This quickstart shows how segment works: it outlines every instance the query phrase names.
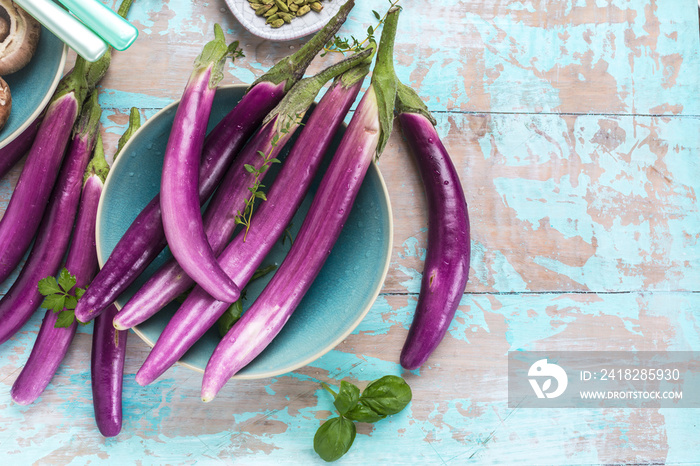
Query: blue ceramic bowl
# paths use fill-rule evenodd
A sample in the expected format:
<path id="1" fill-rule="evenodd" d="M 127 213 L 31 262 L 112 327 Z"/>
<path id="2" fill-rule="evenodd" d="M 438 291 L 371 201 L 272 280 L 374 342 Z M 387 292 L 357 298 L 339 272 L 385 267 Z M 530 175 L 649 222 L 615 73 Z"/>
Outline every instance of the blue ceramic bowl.
<path id="1" fill-rule="evenodd" d="M 317 279 L 281 333 L 261 355 L 234 377 L 243 379 L 264 378 L 288 372 L 308 364 L 333 348 L 354 330 L 367 313 L 379 293 L 388 269 L 392 242 L 392 217 L 388 194 L 382 177 L 376 165 L 372 163 L 349 218 L 339 239 Z M 143 125 L 124 148 L 108 176 L 98 213 L 97 226 L 98 259 L 102 266 L 120 238 L 141 210 L 159 190 L 164 150 L 177 106 L 175 102 L 161 111 Z M 179 363 L 202 372 L 220 338 L 216 329 L 211 329 L 183 358 Z M 209 124 L 209 130 L 242 98 L 245 86 L 225 86 L 217 92 Z M 178 306 L 172 304 L 134 330 L 150 347 L 154 344 Z M 122 306 L 157 268 L 172 256 L 167 249 L 117 301 L 118 306 Z M 307 196 L 292 222 L 291 232 L 294 237 L 301 225 L 326 166 L 323 165 Z M 250 306 L 273 275 L 269 275 L 248 285 L 244 309 Z M 280 240 L 262 265 L 280 264 L 289 248 L 289 240 L 284 245 Z M 344 131 L 344 126 L 336 137 L 326 158 L 326 163 L 335 150 Z M 270 172 L 265 183 L 269 187 L 276 173 Z"/>
<path id="2" fill-rule="evenodd" d="M 8 83 L 12 97 L 12 109 L 8 120 L 0 132 L 0 149 L 8 144 L 18 136 L 36 119 L 46 106 L 51 98 L 61 78 L 66 58 L 67 48 L 60 39 L 42 26 L 42 31 L 36 52 L 27 66 L 13 74 L 2 77 Z"/>

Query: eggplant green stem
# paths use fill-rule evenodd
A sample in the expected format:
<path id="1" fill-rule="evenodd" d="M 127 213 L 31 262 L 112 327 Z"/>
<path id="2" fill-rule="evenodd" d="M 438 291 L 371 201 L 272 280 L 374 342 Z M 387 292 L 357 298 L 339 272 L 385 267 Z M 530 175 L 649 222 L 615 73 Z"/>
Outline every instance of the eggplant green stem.
<path id="1" fill-rule="evenodd" d="M 109 166 L 106 160 L 104 150 L 101 134 L 98 132 L 97 138 L 92 158 L 87 167 L 84 177 L 84 181 L 85 183 L 90 176 L 94 175 L 98 176 L 102 181 L 104 183 L 109 172 Z"/>
<path id="2" fill-rule="evenodd" d="M 285 82 L 285 92 L 289 91 L 297 82 L 301 80 L 307 67 L 318 53 L 334 36 L 338 31 L 347 18 L 348 14 L 355 4 L 355 0 L 348 0 L 343 4 L 338 12 L 319 32 L 295 53 L 281 60 L 276 64 L 265 74 L 253 83 L 249 89 L 261 82 L 269 82 L 275 85 Z"/>
<path id="3" fill-rule="evenodd" d="M 87 96 L 88 92 L 88 85 L 85 74 L 87 63 L 82 57 L 78 56 L 73 68 L 67 75 L 63 77 L 59 83 L 52 99 L 53 103 L 68 94 L 73 93 L 80 109 Z"/>
<path id="4" fill-rule="evenodd" d="M 122 2 L 119 7 L 117 11 L 117 14 L 126 19 L 126 17 L 134 0 L 122 0 Z"/>
<path id="5" fill-rule="evenodd" d="M 361 63 L 345 72 L 336 78 L 336 81 L 340 81 L 341 85 L 346 89 L 347 89 L 353 86 L 358 82 L 363 80 L 369 72 L 377 47 L 376 42 L 371 41 L 367 48 L 372 50 L 372 54 L 369 56 Z"/>
<path id="6" fill-rule="evenodd" d="M 86 69 L 86 75 L 89 91 L 92 92 L 95 88 L 97 84 L 104 76 L 111 63 L 111 53 L 112 49 L 110 46 L 106 53 L 101 56 L 97 61 L 87 64 Z M 126 18 L 134 0 L 123 0 L 117 12 L 121 17 Z"/>
<path id="7" fill-rule="evenodd" d="M 426 105 L 418 95 L 414 89 L 402 83 L 397 78 L 398 86 L 395 107 L 398 114 L 409 113 L 419 114 L 423 116 L 431 122 L 434 127 L 436 124 L 436 120 L 429 111 Z"/>
<path id="8" fill-rule="evenodd" d="M 214 25 L 214 32 L 215 38 L 206 44 L 201 53 L 195 60 L 193 73 L 201 73 L 210 67 L 211 71 L 209 81 L 209 89 L 215 88 L 224 77 L 223 69 L 226 58 L 230 56 L 234 57 L 243 56 L 242 51 L 238 48 L 239 42 L 235 41 L 229 45 L 226 44 L 226 39 L 221 27 L 218 23 Z"/>
<path id="9" fill-rule="evenodd" d="M 276 124 L 278 128 L 283 128 L 287 126 L 291 120 L 300 120 L 299 115 L 303 116 L 306 111 L 311 105 L 323 86 L 330 80 L 359 65 L 365 65 L 367 60 L 371 58 L 374 53 L 374 48 L 368 48 L 341 61 L 325 69 L 313 77 L 303 79 L 296 84 L 285 96 L 282 100 L 265 118 L 263 126 L 278 116 Z"/>
<path id="10" fill-rule="evenodd" d="M 139 112 L 136 107 L 132 107 L 130 111 L 128 126 L 127 128 L 120 138 L 118 142 L 117 149 L 112 159 L 115 160 L 121 152 L 121 151 L 128 141 L 133 135 L 141 126 L 141 117 Z"/>
<path id="11" fill-rule="evenodd" d="M 387 143 L 393 127 L 394 108 L 398 84 L 394 69 L 394 45 L 399 15 L 401 7 L 392 7 L 387 14 L 381 36 L 375 67 L 373 73 L 371 85 L 376 95 L 379 113 L 380 135 L 375 157 L 379 158 Z"/>
<path id="12" fill-rule="evenodd" d="M 77 137 L 83 138 L 87 143 L 90 148 L 94 145 L 99 129 L 99 123 L 102 112 L 102 110 L 98 102 L 98 96 L 96 92 L 93 92 L 86 100 L 82 108 L 79 119 L 74 128 L 74 138 Z"/>

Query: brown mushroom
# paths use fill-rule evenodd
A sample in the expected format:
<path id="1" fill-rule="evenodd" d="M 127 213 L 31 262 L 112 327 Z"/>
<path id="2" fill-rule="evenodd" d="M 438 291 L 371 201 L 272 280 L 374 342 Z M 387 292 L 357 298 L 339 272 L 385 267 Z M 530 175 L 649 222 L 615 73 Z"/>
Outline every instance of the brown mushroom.
<path id="1" fill-rule="evenodd" d="M 0 24 L 0 39 L 0 76 L 13 73 L 21 69 L 29 62 L 37 47 L 41 30 L 41 26 L 37 21 L 11 0 L 0 0 Z"/>
<path id="2" fill-rule="evenodd" d="M 12 100 L 9 85 L 0 77 L 0 129 L 2 129 L 7 121 L 9 117 L 12 105 Z"/>

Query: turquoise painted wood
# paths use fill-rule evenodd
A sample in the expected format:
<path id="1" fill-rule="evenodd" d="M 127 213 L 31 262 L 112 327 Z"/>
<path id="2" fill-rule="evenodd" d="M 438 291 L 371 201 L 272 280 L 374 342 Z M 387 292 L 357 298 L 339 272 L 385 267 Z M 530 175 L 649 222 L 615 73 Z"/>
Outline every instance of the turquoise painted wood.
<path id="1" fill-rule="evenodd" d="M 697 194 L 700 190 L 700 131 L 698 10 L 695 1 L 625 0 L 484 0 L 479 2 L 400 0 L 404 7 L 397 42 L 397 73 L 416 88 L 437 116 L 438 129 L 464 183 L 472 224 L 472 271 L 462 303 L 446 338 L 425 367 L 414 373 L 403 373 L 396 362 L 416 304 L 427 237 L 427 213 L 418 175 L 399 132 L 393 135 L 379 164 L 390 191 L 395 223 L 392 263 L 382 293 L 361 325 L 334 350 L 302 369 L 272 379 L 230 382 L 212 404 L 199 402 L 200 374 L 177 366 L 148 388 L 136 386 L 133 378 L 149 348 L 134 335 L 130 337 L 125 379 L 123 432 L 114 439 L 102 439 L 92 419 L 89 367 L 90 327 L 81 328 L 61 369 L 35 406 L 19 407 L 10 401 L 9 390 L 29 353 L 41 320 L 38 313 L 0 352 L 0 464 L 204 464 L 239 462 L 245 464 L 322 464 L 311 449 L 314 431 L 333 411 L 332 401 L 318 383 L 347 379 L 361 386 L 385 374 L 404 374 L 415 396 L 407 410 L 375 425 L 360 425 L 354 446 L 341 463 L 513 464 L 700 463 L 700 428 L 695 410 L 674 409 L 534 410 L 507 408 L 507 351 L 512 350 L 700 350 L 698 311 L 700 307 L 700 221 Z M 127 52 L 114 54 L 112 68 L 100 87 L 105 141 L 110 154 L 125 126 L 129 107 L 137 106 L 147 118 L 179 96 L 194 58 L 218 21 L 231 38 L 240 40 L 247 57 L 227 67 L 227 83 L 249 83 L 302 42 L 270 43 L 248 34 L 227 11 L 223 0 L 136 0 L 129 18 L 139 29 L 139 38 Z M 372 20 L 371 12 L 385 3 L 360 1 L 342 32 L 360 37 Z M 19 167 L 0 183 L 0 209 L 4 208 L 19 173 Z M 312 63 L 312 73 L 335 59 L 329 55 Z"/>

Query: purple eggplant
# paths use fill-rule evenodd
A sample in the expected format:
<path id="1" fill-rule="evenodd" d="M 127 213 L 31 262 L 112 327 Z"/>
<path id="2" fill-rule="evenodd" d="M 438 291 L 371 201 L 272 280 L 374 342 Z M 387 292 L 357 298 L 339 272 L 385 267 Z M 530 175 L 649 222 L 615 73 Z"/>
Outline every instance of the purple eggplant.
<path id="1" fill-rule="evenodd" d="M 435 120 L 417 94 L 409 87 L 399 83 L 396 107 L 403 134 L 417 163 L 428 202 L 428 241 L 422 283 L 414 318 L 400 356 L 401 365 L 408 370 L 418 369 L 428 358 L 442 340 L 452 321 L 468 280 L 470 261 L 470 229 L 467 205 L 459 177 L 451 160 L 435 129 Z"/>
<path id="2" fill-rule="evenodd" d="M 4 177 L 30 149 L 36 136 L 41 120 L 41 116 L 39 116 L 18 136 L 12 141 L 0 150 L 0 178 Z"/>
<path id="3" fill-rule="evenodd" d="M 272 69 L 252 84 L 243 98 L 231 112 L 214 128 L 205 141 L 201 161 L 199 176 L 199 197 L 201 204 L 208 199 L 224 175 L 232 160 L 271 110 L 275 107 L 296 82 L 300 80 L 309 64 L 315 56 L 340 28 L 354 4 L 354 0 L 348 0 L 323 29 L 295 53 L 278 62 Z M 160 207 L 160 197 L 156 196 L 137 217 L 115 247 L 104 265 L 78 303 L 75 315 L 82 321 L 88 321 L 97 315 L 115 300 L 155 258 L 167 244 L 165 238 Z"/>
<path id="4" fill-rule="evenodd" d="M 0 282 L 6 280 L 22 259 L 39 227 L 49 197 L 54 186 L 73 127 L 88 90 L 87 82 L 85 78 L 85 61 L 79 58 L 70 74 L 62 79 L 45 113 L 8 206 L 0 222 Z"/>
<path id="5" fill-rule="evenodd" d="M 356 98 L 369 67 L 368 63 L 347 72 L 336 80 L 317 105 L 286 159 L 267 196 L 267 200 L 257 209 L 248 233 L 240 232 L 219 257 L 220 264 L 233 280 L 242 287 L 249 282 L 264 258 L 284 231 L 307 192 L 322 159 L 350 107 Z M 176 362 L 218 319 L 230 305 L 215 300 L 200 287 L 196 287 L 171 319 L 135 377 L 138 384 L 145 385 L 150 383 Z"/>
<path id="6" fill-rule="evenodd" d="M 86 102 L 78 128 L 74 135 L 60 173 L 58 181 L 52 193 L 31 252 L 17 279 L 7 293 L 0 301 L 0 344 L 4 343 L 20 329 L 42 302 L 42 297 L 38 290 L 38 283 L 41 278 L 56 275 L 67 249 L 78 206 L 84 175 L 95 144 L 98 123 L 101 111 L 97 102 L 97 97 L 94 93 L 91 98 Z"/>
<path id="7" fill-rule="evenodd" d="M 207 125 L 218 83 L 223 77 L 223 66 L 226 58 L 237 50 L 238 42 L 233 43 L 231 47 L 227 47 L 222 29 L 216 23 L 214 40 L 206 44 L 202 53 L 195 61 L 195 69 L 189 79 L 181 100 L 177 108 L 165 153 L 161 180 L 160 201 L 164 231 L 170 250 L 180 266 L 201 286 L 217 299 L 232 302 L 238 299 L 240 291 L 218 264 L 204 230 L 200 208 L 198 188 L 199 184 L 199 175 L 198 171 Z"/>
<path id="8" fill-rule="evenodd" d="M 128 330 L 124 331 L 116 330 L 111 323 L 118 310 L 115 305 L 109 305 L 105 312 L 95 319 L 92 342 L 91 365 L 91 376 L 94 408 L 96 423 L 103 436 L 108 437 L 116 436 L 120 432 L 122 423 L 122 390 L 123 376 Z"/>
<path id="9" fill-rule="evenodd" d="M 118 311 L 115 305 L 111 305 L 106 309 L 105 313 L 97 317 L 94 322 L 91 357 L 91 379 L 95 417 L 96 423 L 103 436 L 108 437 L 116 436 L 121 431 L 122 417 L 122 384 L 128 331 L 116 331 L 112 325 L 112 319 Z M 140 114 L 136 108 L 131 108 L 128 127 L 119 140 L 117 150 L 114 156 L 116 160 L 124 145 L 140 126 Z M 97 174 L 101 175 L 99 180 L 104 181 L 109 168 L 104 157 L 104 153 L 100 150 L 101 157 L 94 157 L 95 164 L 92 170 Z"/>
<path id="10" fill-rule="evenodd" d="M 12 387 L 11 392 L 12 399 L 17 403 L 24 405 L 34 402 L 40 395 L 49 383 L 66 353 L 76 331 L 77 325 L 76 319 L 69 327 L 55 327 L 59 314 L 50 308 L 46 313 L 41 325 L 37 338 L 27 362 Z M 68 272 L 76 277 L 76 288 L 84 288 L 96 273 L 98 266 L 95 242 L 95 231 L 97 208 L 102 190 L 102 180 L 92 176 L 87 178 L 81 194 L 80 205 L 71 247 L 65 265 Z"/>
<path id="11" fill-rule="evenodd" d="M 300 230 L 290 250 L 274 276 L 256 300 L 216 347 L 205 369 L 201 394 L 203 402 L 211 401 L 229 378 L 250 362 L 265 349 L 286 323 L 322 268 L 346 221 L 372 158 L 381 154 L 391 132 L 397 83 L 393 66 L 393 46 L 400 9 L 392 8 L 386 17 L 371 84 L 362 99 L 323 178 Z"/>
<path id="12" fill-rule="evenodd" d="M 207 226 L 207 233 L 212 249 L 218 254 L 224 248 L 236 225 L 236 212 L 244 211 L 249 189 L 253 184 L 255 176 L 251 168 L 260 169 L 264 160 L 259 153 L 264 153 L 269 160 L 274 159 L 299 125 L 301 118 L 326 82 L 369 58 L 372 51 L 366 50 L 336 64 L 313 77 L 302 80 L 288 93 L 282 101 L 266 118 L 263 126 L 235 160 L 205 213 L 204 222 Z M 171 260 L 158 270 L 124 307 L 115 320 L 115 327 L 122 329 L 129 328 L 144 321 L 193 285 L 194 281 L 179 267 L 177 262 Z M 321 139 L 332 137 L 332 133 L 322 135 Z M 259 179 L 260 182 L 267 171 L 263 171 Z M 325 126 L 317 132 L 327 131 Z M 218 302 L 231 304 L 227 300 Z"/>

